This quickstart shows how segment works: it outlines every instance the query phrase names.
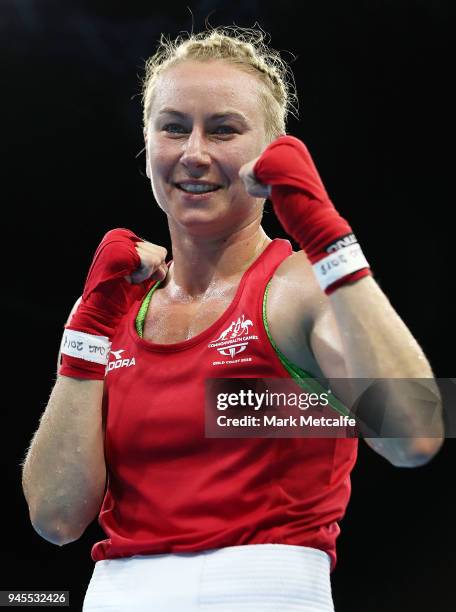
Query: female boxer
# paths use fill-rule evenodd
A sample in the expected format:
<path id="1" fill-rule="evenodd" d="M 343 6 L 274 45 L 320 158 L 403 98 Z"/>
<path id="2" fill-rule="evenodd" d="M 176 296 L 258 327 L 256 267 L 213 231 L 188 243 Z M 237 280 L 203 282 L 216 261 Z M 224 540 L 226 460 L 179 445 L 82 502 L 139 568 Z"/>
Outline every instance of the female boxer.
<path id="1" fill-rule="evenodd" d="M 264 43 L 260 32 L 219 28 L 173 41 L 162 40 L 156 53 L 147 63 L 143 97 L 146 168 L 155 200 L 167 217 L 172 245 L 172 261 L 158 238 L 149 243 L 128 229 L 109 230 L 98 247 L 80 300 L 76 304 L 63 335 L 59 376 L 24 467 L 24 486 L 33 525 L 45 538 L 60 545 L 78 539 L 96 516 L 107 537 L 91 549 L 95 567 L 85 598 L 84 610 L 227 611 L 300 610 L 326 612 L 333 610 L 330 575 L 336 564 L 336 540 L 350 494 L 350 472 L 356 460 L 356 438 L 209 438 L 205 436 L 204 389 L 208 378 L 302 378 L 309 389 L 328 378 L 432 378 L 431 369 L 419 346 L 380 289 L 347 220 L 337 214 L 304 143 L 286 133 L 286 118 L 293 100 L 285 64 Z M 396 466 L 417 466 L 429 460 L 440 446 L 439 431 L 434 438 L 399 438 L 368 441 L 381 454 Z M 276 216 L 301 249 L 294 253 L 288 240 L 268 238 L 261 225 L 264 201 L 270 197 Z M 397 419 L 407 416 L 411 433 L 420 416 L 404 403 Z M 153 236 L 153 229 L 138 223 L 143 233 Z"/>

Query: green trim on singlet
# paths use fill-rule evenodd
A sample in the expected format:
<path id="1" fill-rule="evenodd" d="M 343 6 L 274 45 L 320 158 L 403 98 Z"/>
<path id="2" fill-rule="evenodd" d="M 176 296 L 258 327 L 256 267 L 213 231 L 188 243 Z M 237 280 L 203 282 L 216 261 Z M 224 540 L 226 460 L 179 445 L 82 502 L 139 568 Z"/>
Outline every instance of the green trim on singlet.
<path id="1" fill-rule="evenodd" d="M 139 336 L 143 339 L 143 332 L 145 319 L 147 312 L 152 296 L 154 292 L 158 287 L 162 281 L 157 281 L 154 285 L 150 290 L 143 302 L 140 308 L 136 318 L 135 323 L 136 330 Z"/>
<path id="2" fill-rule="evenodd" d="M 268 283 L 265 290 L 262 309 L 263 323 L 269 340 L 273 348 L 282 364 L 299 386 L 305 391 L 318 394 L 327 392 L 327 389 L 323 386 L 309 373 L 305 371 L 286 357 L 280 350 L 272 338 L 267 320 L 266 313 L 267 297 L 272 278 Z M 136 331 L 142 339 L 145 319 L 150 302 L 153 294 L 162 281 L 157 281 L 146 296 L 138 312 L 135 322 Z M 329 397 L 329 405 L 340 414 L 348 416 L 352 416 L 342 402 L 333 395 Z"/>
<path id="3" fill-rule="evenodd" d="M 262 309 L 263 319 L 263 323 L 269 340 L 271 344 L 282 364 L 299 386 L 306 391 L 319 394 L 325 393 L 329 390 L 323 386 L 309 373 L 299 367 L 286 357 L 280 350 L 272 338 L 267 320 L 266 311 L 267 297 L 272 278 L 268 283 L 265 290 Z M 352 416 L 345 405 L 333 395 L 329 397 L 329 406 L 344 416 Z"/>

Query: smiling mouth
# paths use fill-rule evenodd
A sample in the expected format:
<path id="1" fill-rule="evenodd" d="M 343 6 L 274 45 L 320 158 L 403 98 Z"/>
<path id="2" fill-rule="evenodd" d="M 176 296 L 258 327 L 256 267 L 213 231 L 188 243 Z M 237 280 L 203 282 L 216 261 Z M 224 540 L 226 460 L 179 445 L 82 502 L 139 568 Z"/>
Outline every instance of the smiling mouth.
<path id="1" fill-rule="evenodd" d="M 222 188 L 218 185 L 211 186 L 207 185 L 192 185 L 194 186 L 184 188 L 181 184 L 174 184 L 178 189 L 187 194 L 195 195 L 199 195 L 208 193 L 212 193 Z"/>

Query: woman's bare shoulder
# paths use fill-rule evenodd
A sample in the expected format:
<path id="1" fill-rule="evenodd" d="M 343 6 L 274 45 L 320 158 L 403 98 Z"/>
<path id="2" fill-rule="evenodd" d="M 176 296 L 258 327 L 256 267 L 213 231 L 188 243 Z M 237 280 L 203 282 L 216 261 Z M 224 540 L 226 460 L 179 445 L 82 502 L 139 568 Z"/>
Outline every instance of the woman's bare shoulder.
<path id="1" fill-rule="evenodd" d="M 312 312 L 320 307 L 326 298 L 326 296 L 319 286 L 311 265 L 304 251 L 298 251 L 292 253 L 289 257 L 285 258 L 275 271 L 272 278 L 268 296 L 268 301 L 277 306 L 281 305 L 283 309 L 300 311 L 300 318 L 311 316 Z"/>
<path id="2" fill-rule="evenodd" d="M 310 344 L 310 335 L 315 317 L 327 297 L 318 284 L 310 263 L 306 255 L 303 251 L 294 252 L 279 265 L 272 278 L 268 293 L 266 313 L 268 323 L 273 340 L 286 357 L 304 369 L 316 375 L 320 375 L 321 371 L 313 355 Z"/>

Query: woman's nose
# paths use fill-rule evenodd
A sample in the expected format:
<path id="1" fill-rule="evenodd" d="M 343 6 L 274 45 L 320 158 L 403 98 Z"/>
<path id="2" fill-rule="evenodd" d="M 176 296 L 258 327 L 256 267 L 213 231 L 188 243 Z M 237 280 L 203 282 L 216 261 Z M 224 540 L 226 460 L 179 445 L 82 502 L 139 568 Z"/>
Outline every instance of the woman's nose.
<path id="1" fill-rule="evenodd" d="M 207 142 L 204 136 L 200 131 L 194 130 L 185 142 L 183 153 L 181 157 L 181 161 L 183 165 L 189 168 L 195 167 L 206 166 L 210 164 L 210 157 L 207 148 Z"/>

